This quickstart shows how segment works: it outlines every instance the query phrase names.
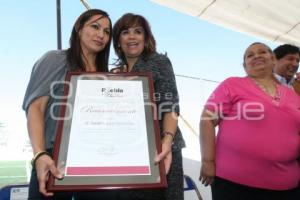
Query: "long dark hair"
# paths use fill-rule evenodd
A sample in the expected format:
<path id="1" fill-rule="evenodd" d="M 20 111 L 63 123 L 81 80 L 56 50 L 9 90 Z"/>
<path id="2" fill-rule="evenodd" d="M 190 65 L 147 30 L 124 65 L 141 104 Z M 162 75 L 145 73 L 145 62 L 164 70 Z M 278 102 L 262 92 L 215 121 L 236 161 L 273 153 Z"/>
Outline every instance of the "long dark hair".
<path id="1" fill-rule="evenodd" d="M 110 24 L 110 34 L 112 30 L 112 25 L 111 20 L 106 12 L 98 9 L 90 9 L 80 15 L 76 21 L 73 27 L 71 35 L 69 42 L 70 43 L 70 47 L 67 51 L 67 60 L 70 65 L 72 71 L 73 70 L 80 70 L 84 71 L 85 70 L 84 65 L 84 63 L 82 59 L 82 49 L 80 43 L 79 35 L 79 31 L 83 28 L 84 24 L 92 17 L 96 15 L 101 15 L 105 17 L 109 20 Z M 96 57 L 96 65 L 97 71 L 101 71 L 106 72 L 108 71 L 108 62 L 112 35 L 111 33 L 109 37 L 109 40 L 105 48 L 99 52 L 98 53 Z"/>
<path id="2" fill-rule="evenodd" d="M 145 45 L 144 49 L 142 53 L 142 56 L 144 59 L 151 55 L 152 53 L 156 52 L 156 42 L 152 33 L 150 26 L 148 22 L 143 16 L 131 13 L 126 13 L 128 14 L 125 14 L 114 24 L 113 29 L 113 45 L 116 53 L 119 59 L 117 62 L 117 64 L 119 60 L 119 63 L 126 62 L 126 58 L 119 45 L 119 41 L 121 32 L 135 26 L 140 26 L 144 29 L 145 37 Z"/>

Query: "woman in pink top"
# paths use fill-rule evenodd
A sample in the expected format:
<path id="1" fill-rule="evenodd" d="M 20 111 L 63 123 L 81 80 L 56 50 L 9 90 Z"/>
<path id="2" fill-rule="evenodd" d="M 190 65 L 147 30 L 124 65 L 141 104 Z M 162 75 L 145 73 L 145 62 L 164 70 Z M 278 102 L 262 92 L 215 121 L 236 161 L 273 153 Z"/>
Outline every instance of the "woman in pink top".
<path id="1" fill-rule="evenodd" d="M 300 154 L 300 97 L 291 89 L 280 84 L 275 78 L 272 71 L 275 61 L 274 55 L 269 47 L 261 43 L 253 43 L 247 49 L 244 55 L 244 67 L 247 77 L 231 77 L 222 82 L 213 93 L 208 100 L 203 111 L 200 126 L 200 137 L 202 162 L 199 180 L 206 185 L 211 184 L 213 200 L 257 200 L 264 199 L 277 200 L 287 200 L 300 199 L 298 186 L 300 178 L 300 168 L 297 160 Z M 218 125 L 218 133 L 215 140 L 215 129 Z"/>

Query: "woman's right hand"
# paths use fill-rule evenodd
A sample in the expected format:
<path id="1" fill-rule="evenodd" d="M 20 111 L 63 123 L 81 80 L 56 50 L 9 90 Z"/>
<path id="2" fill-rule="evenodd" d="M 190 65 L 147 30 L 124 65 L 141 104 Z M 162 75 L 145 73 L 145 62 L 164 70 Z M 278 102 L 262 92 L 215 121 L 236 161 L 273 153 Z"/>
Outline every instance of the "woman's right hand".
<path id="1" fill-rule="evenodd" d="M 47 155 L 43 155 L 37 159 L 35 163 L 36 173 L 37 171 L 37 176 L 39 184 L 39 190 L 45 197 L 53 196 L 53 193 L 49 192 L 47 192 L 46 187 L 46 181 L 48 180 L 50 173 L 56 178 L 58 179 L 62 179 L 63 177 L 59 170 L 58 169 L 55 165 L 55 164 L 51 157 Z"/>
<path id="2" fill-rule="evenodd" d="M 201 167 L 199 180 L 206 186 L 211 185 L 213 183 L 215 175 L 215 162 L 213 161 L 202 161 L 201 163 Z"/>

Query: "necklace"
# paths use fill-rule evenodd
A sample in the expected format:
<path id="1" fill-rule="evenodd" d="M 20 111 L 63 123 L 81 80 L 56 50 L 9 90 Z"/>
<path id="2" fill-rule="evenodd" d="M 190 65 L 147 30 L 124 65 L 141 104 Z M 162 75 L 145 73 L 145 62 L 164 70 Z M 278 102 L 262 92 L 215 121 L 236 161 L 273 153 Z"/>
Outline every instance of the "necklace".
<path id="1" fill-rule="evenodd" d="M 278 91 L 276 82 L 274 81 L 272 81 L 272 86 L 268 87 L 267 85 L 261 83 L 255 79 L 253 78 L 251 78 L 257 86 L 269 96 L 275 101 L 278 102 L 280 101 L 280 95 Z M 273 86 L 275 91 L 272 91 L 272 88 Z"/>

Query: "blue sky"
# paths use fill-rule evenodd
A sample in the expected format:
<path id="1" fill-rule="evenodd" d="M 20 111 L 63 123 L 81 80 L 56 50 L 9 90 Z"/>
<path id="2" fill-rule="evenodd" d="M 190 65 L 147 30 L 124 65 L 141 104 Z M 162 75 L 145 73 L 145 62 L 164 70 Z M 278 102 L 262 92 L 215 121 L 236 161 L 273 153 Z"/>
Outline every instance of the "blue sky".
<path id="1" fill-rule="evenodd" d="M 88 2 L 92 8 L 99 8 L 108 12 L 114 23 L 123 13 L 131 12 L 144 15 L 149 21 L 158 45 L 157 48 L 159 52 L 167 52 L 173 64 L 174 71 L 177 74 L 221 81 L 230 76 L 243 76 L 242 57 L 245 48 L 251 43 L 256 41 L 267 42 L 260 39 L 226 29 L 158 5 L 146 0 L 89 0 Z M 23 144 L 27 136 L 25 115 L 21 108 L 23 98 L 33 64 L 40 57 L 47 51 L 57 48 L 56 37 L 56 1 L 25 0 L 27 1 L 11 0 L 1 2 L 0 6 L 1 10 L 0 15 L 2 19 L 0 33 L 0 89 L 1 93 L 0 114 L 0 121 L 6 124 L 6 130 L 9 134 L 11 143 L 19 146 Z M 177 83 L 181 99 L 181 106 L 182 114 L 197 130 L 201 108 L 203 103 L 216 84 L 208 82 L 177 77 Z M 67 48 L 71 29 L 76 19 L 85 9 L 79 0 L 61 0 L 62 26 L 62 42 L 63 48 Z M 273 48 L 277 45 L 268 41 L 267 44 Z M 116 58 L 112 50 L 111 59 Z"/>

